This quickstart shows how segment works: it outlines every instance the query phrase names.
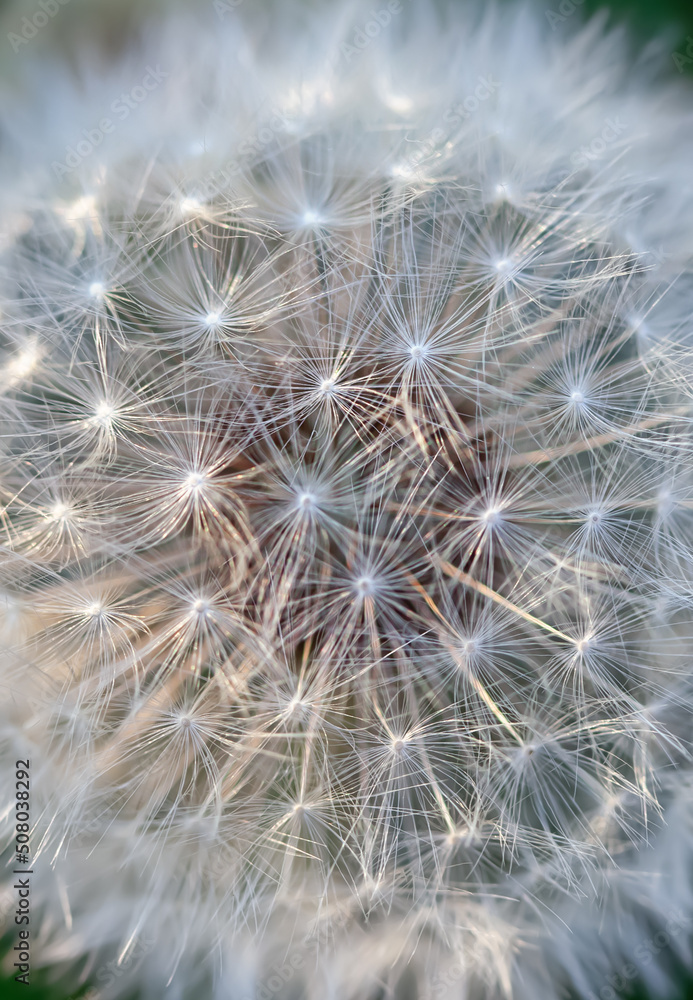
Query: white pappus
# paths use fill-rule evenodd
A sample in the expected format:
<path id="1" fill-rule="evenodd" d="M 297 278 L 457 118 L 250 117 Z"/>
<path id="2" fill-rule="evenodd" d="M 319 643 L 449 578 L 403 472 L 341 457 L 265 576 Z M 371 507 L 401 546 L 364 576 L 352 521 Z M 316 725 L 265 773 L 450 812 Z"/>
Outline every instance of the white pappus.
<path id="1" fill-rule="evenodd" d="M 19 97 L 2 111 L 0 286 L 0 617 L 4 782 L 18 757 L 32 759 L 33 963 L 77 970 L 103 1000 L 128 996 L 260 1000 L 609 1000 L 638 976 L 665 997 L 671 968 L 691 960 L 693 827 L 691 744 L 693 617 L 693 206 L 690 87 L 667 80 L 657 43 L 629 65 L 623 38 L 598 21 L 553 32 L 539 10 L 394 2 L 274 8 L 270 19 L 248 4 L 210 5 L 206 19 L 172 14 L 106 69 L 30 64 L 37 98 Z M 14 842 L 13 814 L 5 814 L 4 845 Z"/>

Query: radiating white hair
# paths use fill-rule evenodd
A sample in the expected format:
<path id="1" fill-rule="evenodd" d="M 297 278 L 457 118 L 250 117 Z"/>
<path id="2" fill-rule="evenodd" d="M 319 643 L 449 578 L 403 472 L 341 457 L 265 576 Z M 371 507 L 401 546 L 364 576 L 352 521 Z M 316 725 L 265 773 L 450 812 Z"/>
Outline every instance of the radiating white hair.
<path id="1" fill-rule="evenodd" d="M 621 39 L 597 22 L 558 33 L 540 11 L 379 2 L 375 5 L 277 9 L 272 23 L 246 5 L 211 3 L 206 21 L 173 17 L 114 69 L 91 69 L 78 83 L 58 67 L 30 64 L 36 109 L 19 100 L 2 117 L 0 442 L 2 674 L 6 796 L 14 801 L 14 760 L 31 758 L 34 964 L 84 967 L 96 998 L 209 996 L 225 1000 L 554 1000 L 567 993 L 605 1000 L 640 974 L 663 996 L 670 966 L 689 959 L 693 841 L 690 752 L 693 638 L 693 138 L 689 88 L 666 81 L 655 45 L 629 70 Z"/>

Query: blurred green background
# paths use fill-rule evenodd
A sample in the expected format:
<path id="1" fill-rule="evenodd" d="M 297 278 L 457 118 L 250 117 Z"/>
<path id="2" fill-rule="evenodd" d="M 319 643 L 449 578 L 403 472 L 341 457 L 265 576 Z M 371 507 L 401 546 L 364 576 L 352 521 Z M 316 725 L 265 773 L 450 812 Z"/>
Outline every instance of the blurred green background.
<path id="1" fill-rule="evenodd" d="M 78 50 L 85 42 L 97 37 L 111 50 L 118 47 L 128 36 L 132 28 L 146 14 L 182 6 L 217 16 L 213 9 L 213 0 L 58 0 L 64 5 L 45 27 L 41 28 L 31 42 L 31 48 Z M 601 10 L 608 10 L 614 23 L 627 22 L 632 26 L 635 36 L 643 40 L 665 31 L 672 44 L 672 56 L 677 48 L 685 58 L 686 36 L 693 31 L 693 0 L 534 0 L 536 7 L 545 14 L 551 25 L 564 20 L 583 19 Z M 24 50 L 24 45 L 16 53 L 6 40 L 9 32 L 20 33 L 23 17 L 33 15 L 39 9 L 37 0 L 0 0 L 0 72 L 12 73 L 14 63 Z M 282 0 L 241 0 L 248 11 L 255 11 L 274 2 L 281 4 Z M 303 0 L 307 4 L 318 8 L 321 4 L 336 6 L 341 0 Z M 693 62 L 689 59 L 684 67 L 689 73 L 693 68 Z M 463 5 L 471 0 L 451 0 Z M 500 0 L 501 3 L 513 3 L 517 0 Z M 675 63 L 672 57 L 672 67 L 676 71 Z M 484 5 L 491 0 L 480 0 Z"/>
<path id="2" fill-rule="evenodd" d="M 578 23 L 600 11 L 606 11 L 612 24 L 626 23 L 630 28 L 634 47 L 643 45 L 655 37 L 662 37 L 670 54 L 669 67 L 673 79 L 679 74 L 693 74 L 693 43 L 689 44 L 689 36 L 693 39 L 693 0 L 576 0 L 539 0 L 536 7 L 545 13 L 548 23 L 557 26 L 566 21 Z M 54 19 L 37 33 L 31 44 L 48 52 L 74 52 L 97 39 L 107 51 L 116 50 L 124 43 L 144 14 L 171 9 L 176 4 L 208 11 L 213 0 L 69 0 Z M 0 1000 L 20 997 L 24 1000 L 79 1000 L 89 995 L 90 983 L 75 989 L 74 982 L 61 978 L 56 979 L 56 974 L 35 969 L 32 973 L 32 985 L 28 987 L 18 985 L 0 971 Z M 20 33 L 23 17 L 33 15 L 38 8 L 37 0 L 0 0 L 0 85 L 17 70 L 17 60 L 22 58 L 23 45 L 15 52 L 8 39 L 9 33 Z M 635 982 L 630 991 L 618 995 L 632 1000 L 693 1000 L 693 976 L 683 968 L 671 969 L 676 986 L 675 991 L 666 995 L 647 995 Z M 14 928 L 0 917 L 0 955 L 7 955 L 14 943 Z M 323 2 L 336 3 L 340 0 L 310 0 L 317 5 Z M 265 0 L 246 0 L 255 8 Z M 159 998 L 133 997 L 127 1000 L 159 1000 Z M 499 0 L 510 4 L 516 0 Z M 205 1000 L 198 996 L 193 1000 Z"/>

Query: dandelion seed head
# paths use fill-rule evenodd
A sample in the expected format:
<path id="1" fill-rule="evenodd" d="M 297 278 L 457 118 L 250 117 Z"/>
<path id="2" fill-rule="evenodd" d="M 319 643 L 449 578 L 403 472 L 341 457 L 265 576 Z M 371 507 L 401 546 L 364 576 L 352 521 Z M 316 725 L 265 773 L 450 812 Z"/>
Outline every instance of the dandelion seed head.
<path id="1" fill-rule="evenodd" d="M 38 359 L 38 352 L 33 348 L 28 348 L 22 352 L 19 356 L 10 363 L 9 368 L 11 374 L 17 378 L 22 378 L 29 374 L 34 368 Z"/>
<path id="2" fill-rule="evenodd" d="M 589 652 L 594 649 L 596 642 L 596 638 L 594 634 L 589 632 L 575 641 L 575 647 L 578 653 L 582 655 Z"/>
<path id="3" fill-rule="evenodd" d="M 415 102 L 411 97 L 401 92 L 396 92 L 388 88 L 384 92 L 381 91 L 383 101 L 386 107 L 399 115 L 407 115 L 415 108 Z"/>
<path id="4" fill-rule="evenodd" d="M 324 220 L 321 213 L 313 209 L 306 209 L 300 217 L 300 221 L 303 226 L 308 227 L 318 226 L 323 224 Z"/>
<path id="5" fill-rule="evenodd" d="M 310 703 L 296 694 L 287 703 L 285 712 L 287 716 L 292 716 L 303 717 L 310 711 Z"/>
<path id="6" fill-rule="evenodd" d="M 110 429 L 117 415 L 116 407 L 104 399 L 98 402 L 90 419 L 89 417 L 89 422 L 103 429 Z"/>
<path id="7" fill-rule="evenodd" d="M 357 597 L 362 598 L 373 597 L 378 593 L 379 587 L 377 578 L 368 575 L 358 577 L 354 582 L 353 586 Z"/>
<path id="8" fill-rule="evenodd" d="M 68 504 L 58 501 L 48 510 L 48 516 L 50 520 L 58 522 L 69 520 L 73 514 L 73 510 Z"/>
<path id="9" fill-rule="evenodd" d="M 85 194 L 68 203 L 61 210 L 66 220 L 72 222 L 90 220 L 95 220 L 98 216 L 98 200 L 96 195 L 92 194 Z"/>
<path id="10" fill-rule="evenodd" d="M 191 494 L 197 494 L 201 493 L 208 482 L 208 474 L 203 471 L 191 471 L 186 477 L 184 481 L 184 486 L 187 492 Z"/>
<path id="11" fill-rule="evenodd" d="M 410 164 L 405 161 L 393 163 L 390 169 L 390 176 L 398 180 L 410 180 L 415 174 L 415 168 Z"/>
<path id="12" fill-rule="evenodd" d="M 85 100 L 112 103 L 111 69 L 85 70 L 84 86 L 37 87 L 35 129 L 21 101 L 3 106 L 0 374 L 0 629 L 8 772 L 23 756 L 32 758 L 32 843 L 49 888 L 31 911 L 38 938 L 78 971 L 121 956 L 108 997 L 123 1000 L 135 987 L 228 1000 L 287 991 L 298 1000 L 422 1000 L 443 989 L 476 1000 L 597 996 L 664 913 L 693 917 L 690 729 L 693 568 L 693 336 L 691 139 L 684 78 L 663 89 L 651 53 L 628 70 L 617 33 L 570 18 L 555 33 L 531 10 L 406 5 L 398 12 L 330 4 L 304 18 L 292 1 L 266 19 L 242 4 L 210 30 L 171 11 L 120 67 L 168 74 L 96 154 L 70 169 L 37 170 L 37 134 L 48 149 L 67 149 L 93 119 Z M 304 957 L 290 983 L 276 987 L 277 960 Z M 662 954 L 641 969 L 660 992 L 666 979 Z M 146 928 L 153 942 L 128 966 Z M 596 157 L 605 127 L 619 134 Z"/>
<path id="13" fill-rule="evenodd" d="M 316 514 L 319 510 L 320 505 L 318 496 L 314 491 L 305 490 L 298 493 L 296 500 L 296 507 L 301 515 L 305 517 L 310 517 Z"/>
<path id="14" fill-rule="evenodd" d="M 179 208 L 180 214 L 184 217 L 194 216 L 200 213 L 203 208 L 203 204 L 198 198 L 192 197 L 183 197 L 179 203 Z"/>
<path id="15" fill-rule="evenodd" d="M 336 377 L 328 377 L 320 382 L 318 389 L 319 395 L 329 398 L 336 394 L 338 385 Z"/>
<path id="16" fill-rule="evenodd" d="M 482 522 L 490 528 L 498 526 L 502 519 L 502 512 L 500 508 L 493 506 L 486 509 L 481 515 Z"/>
<path id="17" fill-rule="evenodd" d="M 424 343 L 413 343 L 409 349 L 409 353 L 413 362 L 418 363 L 425 361 L 429 352 L 428 346 Z"/>

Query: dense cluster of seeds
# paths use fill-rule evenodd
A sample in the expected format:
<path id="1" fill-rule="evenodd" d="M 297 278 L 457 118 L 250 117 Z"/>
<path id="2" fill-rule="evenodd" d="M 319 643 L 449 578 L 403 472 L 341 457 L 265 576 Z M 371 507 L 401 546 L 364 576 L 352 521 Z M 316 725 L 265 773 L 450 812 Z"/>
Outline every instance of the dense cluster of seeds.
<path id="1" fill-rule="evenodd" d="M 688 753 L 693 562 L 691 396 L 683 322 L 691 272 L 662 275 L 661 261 L 633 246 L 621 225 L 638 211 L 626 182 L 596 183 L 594 167 L 559 157 L 530 177 L 510 164 L 502 135 L 466 121 L 423 156 L 393 111 L 373 131 L 339 121 L 296 124 L 210 191 L 165 164 L 119 167 L 82 191 L 54 196 L 16 220 L 2 259 L 1 463 L 4 684 L 32 692 L 15 707 L 25 737 L 38 743 L 51 777 L 39 823 L 42 855 L 55 859 L 120 838 L 148 888 L 130 924 L 133 934 L 163 904 L 167 871 L 194 880 L 195 920 L 206 906 L 209 945 L 292 922 L 287 940 L 380 942 L 359 998 L 395 987 L 412 952 L 464 957 L 466 982 L 507 989 L 529 911 L 547 914 L 565 895 L 584 895 L 647 840 Z M 406 973 L 425 996 L 425 964 Z"/>

